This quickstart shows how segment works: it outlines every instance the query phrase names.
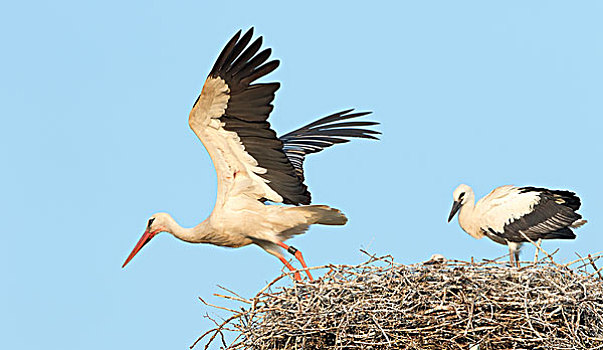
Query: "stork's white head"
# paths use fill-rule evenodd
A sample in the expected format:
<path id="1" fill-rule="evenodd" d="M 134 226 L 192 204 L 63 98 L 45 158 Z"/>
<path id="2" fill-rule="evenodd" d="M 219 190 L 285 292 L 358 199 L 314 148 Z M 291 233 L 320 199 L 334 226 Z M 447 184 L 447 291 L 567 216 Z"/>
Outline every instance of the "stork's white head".
<path id="1" fill-rule="evenodd" d="M 463 205 L 467 202 L 473 193 L 472 188 L 467 185 L 461 184 L 454 190 L 453 195 L 453 200 L 454 202 L 450 214 L 448 218 L 449 223 Z"/>
<path id="2" fill-rule="evenodd" d="M 165 213 L 156 213 L 151 216 L 148 221 L 146 229 L 144 233 L 122 266 L 122 268 L 126 266 L 135 255 L 156 235 L 161 232 L 172 232 L 172 227 L 175 222 L 169 214 Z"/>

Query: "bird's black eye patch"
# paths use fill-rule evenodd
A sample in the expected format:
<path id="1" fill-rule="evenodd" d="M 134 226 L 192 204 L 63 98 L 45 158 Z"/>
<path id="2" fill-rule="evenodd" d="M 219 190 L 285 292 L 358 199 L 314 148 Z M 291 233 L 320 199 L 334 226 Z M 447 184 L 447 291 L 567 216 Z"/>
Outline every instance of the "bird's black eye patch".
<path id="1" fill-rule="evenodd" d="M 153 218 L 149 219 L 148 223 L 147 228 L 150 228 L 152 224 L 155 219 L 156 218 Z"/>
<path id="2" fill-rule="evenodd" d="M 464 197 L 465 193 L 466 192 L 462 192 L 461 194 L 460 192 L 459 199 L 460 200 Z"/>

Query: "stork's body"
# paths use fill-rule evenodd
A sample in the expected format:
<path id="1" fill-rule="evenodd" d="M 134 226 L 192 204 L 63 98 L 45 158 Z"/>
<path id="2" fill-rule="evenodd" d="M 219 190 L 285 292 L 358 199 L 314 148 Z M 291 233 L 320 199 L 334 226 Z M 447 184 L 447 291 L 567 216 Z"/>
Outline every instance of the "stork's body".
<path id="1" fill-rule="evenodd" d="M 529 187 L 502 186 L 495 189 L 476 203 L 473 190 L 468 185 L 460 185 L 453 193 L 454 204 L 448 219 L 449 222 L 460 209 L 459 224 L 463 230 L 475 238 L 479 239 L 485 236 L 498 243 L 508 245 L 510 254 L 511 263 L 519 264 L 519 253 L 522 243 L 530 241 L 535 242 L 542 239 L 572 239 L 576 237 L 571 229 L 583 225 L 587 221 L 581 220 L 582 216 L 576 212 L 580 207 L 581 203 L 579 198 L 573 192 L 560 190 L 551 190 L 543 188 Z"/>
<path id="2" fill-rule="evenodd" d="M 303 162 L 307 154 L 318 152 L 334 144 L 348 142 L 350 138 L 362 138 L 375 139 L 376 131 L 358 128 L 360 126 L 371 126 L 378 123 L 362 121 L 342 121 L 362 116 L 369 113 L 353 113 L 349 110 L 328 116 L 279 138 L 267 122 L 276 90 L 281 86 L 277 83 L 252 83 L 278 67 L 279 62 L 275 60 L 264 63 L 270 56 L 270 48 L 258 53 L 262 40 L 261 36 L 249 45 L 253 33 L 252 29 L 241 37 L 239 32 L 230 40 L 217 59 L 189 116 L 189 125 L 202 142 L 213 161 L 217 174 L 218 189 L 215 207 L 208 218 L 193 228 L 181 228 L 168 213 L 157 213 L 150 218 L 145 233 L 124 264 L 124 267 L 142 247 L 159 232 L 168 232 L 182 240 L 193 243 L 207 243 L 220 246 L 237 247 L 256 244 L 280 259 L 290 270 L 294 269 L 282 255 L 281 248 L 291 252 L 306 267 L 300 251 L 282 243 L 293 235 L 304 233 L 311 224 L 344 225 L 348 219 L 338 210 L 322 205 L 310 205 L 311 196 L 304 182 Z M 266 201 L 303 206 L 267 205 Z M 294 277 L 301 279 L 297 272 Z"/>

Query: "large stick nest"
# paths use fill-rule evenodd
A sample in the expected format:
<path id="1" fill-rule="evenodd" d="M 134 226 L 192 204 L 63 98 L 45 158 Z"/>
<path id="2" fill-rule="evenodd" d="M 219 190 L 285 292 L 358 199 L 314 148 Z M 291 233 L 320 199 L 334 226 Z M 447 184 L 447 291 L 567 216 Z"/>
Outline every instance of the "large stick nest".
<path id="1" fill-rule="evenodd" d="M 406 265 L 396 264 L 389 256 L 377 258 L 373 257 L 366 263 L 354 266 L 342 265 L 322 267 L 329 271 L 315 282 L 298 282 L 291 286 L 278 286 L 279 277 L 253 298 L 247 300 L 236 295 L 223 297 L 237 300 L 247 305 L 239 311 L 231 310 L 230 317 L 205 334 L 211 336 L 207 348 L 212 341 L 220 339 L 225 349 L 305 349 L 552 349 L 603 349 L 603 278 L 594 261 L 602 256 L 587 257 L 565 265 L 542 261 L 519 268 L 511 268 L 505 264 L 491 261 L 479 263 L 452 261 Z M 229 333 L 236 338 L 229 343 L 225 339 Z"/>

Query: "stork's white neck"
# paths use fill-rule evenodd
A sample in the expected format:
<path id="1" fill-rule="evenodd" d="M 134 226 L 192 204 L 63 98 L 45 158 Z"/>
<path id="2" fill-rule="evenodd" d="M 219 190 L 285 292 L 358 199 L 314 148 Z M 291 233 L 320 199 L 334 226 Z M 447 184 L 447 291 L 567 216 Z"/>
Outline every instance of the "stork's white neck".
<path id="1" fill-rule="evenodd" d="M 169 232 L 177 238 L 184 241 L 192 243 L 197 243 L 201 242 L 195 232 L 195 227 L 191 228 L 184 228 L 178 225 L 177 227 L 172 228 Z"/>
<path id="2" fill-rule="evenodd" d="M 465 193 L 465 197 L 459 213 L 459 224 L 463 230 L 475 238 L 479 239 L 483 237 L 481 230 L 478 223 L 476 222 L 474 213 L 475 211 L 475 196 L 473 191 L 470 190 Z"/>
<path id="3" fill-rule="evenodd" d="M 209 235 L 208 230 L 208 219 L 202 222 L 196 226 L 191 228 L 185 228 L 181 226 L 170 216 L 166 216 L 163 223 L 166 232 L 168 232 L 177 238 L 184 241 L 192 243 L 201 243 L 206 242 Z"/>
<path id="4" fill-rule="evenodd" d="M 254 243 L 250 238 L 242 234 L 230 233 L 212 225 L 210 218 L 205 220 L 196 226 L 191 228 L 182 228 L 168 213 L 158 213 L 154 215 L 155 220 L 153 224 L 153 230 L 159 229 L 162 232 L 168 232 L 180 240 L 192 243 L 208 243 L 219 246 L 238 247 Z"/>

